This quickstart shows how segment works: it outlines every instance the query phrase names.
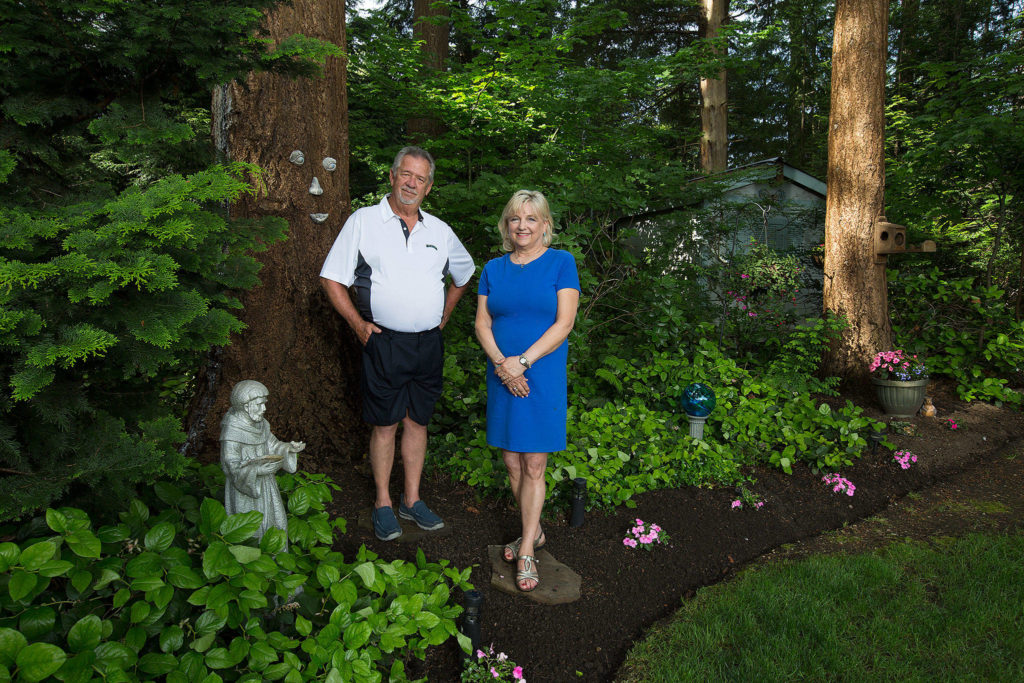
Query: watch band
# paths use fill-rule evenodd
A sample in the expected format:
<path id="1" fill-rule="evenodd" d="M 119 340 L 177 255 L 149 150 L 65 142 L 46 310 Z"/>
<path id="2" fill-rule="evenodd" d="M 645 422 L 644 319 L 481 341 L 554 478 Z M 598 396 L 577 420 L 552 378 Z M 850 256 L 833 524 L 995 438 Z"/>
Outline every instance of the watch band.
<path id="1" fill-rule="evenodd" d="M 527 358 L 524 353 L 519 356 L 519 362 L 527 369 L 531 368 L 532 364 Z"/>

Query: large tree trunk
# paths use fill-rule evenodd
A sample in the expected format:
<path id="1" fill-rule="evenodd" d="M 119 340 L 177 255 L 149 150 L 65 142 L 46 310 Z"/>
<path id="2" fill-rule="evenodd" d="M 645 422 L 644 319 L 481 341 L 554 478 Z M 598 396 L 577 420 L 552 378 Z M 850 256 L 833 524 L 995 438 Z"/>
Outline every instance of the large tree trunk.
<path id="1" fill-rule="evenodd" d="M 891 347 L 892 331 L 889 319 L 884 264 L 876 264 L 873 252 L 873 220 L 884 212 L 884 95 L 887 28 L 887 0 L 838 0 L 836 10 L 829 130 L 825 248 L 824 309 L 847 317 L 850 326 L 825 360 L 827 371 L 846 378 L 865 377 L 872 354 Z"/>
<path id="2" fill-rule="evenodd" d="M 726 70 L 719 70 L 718 78 L 700 78 L 700 87 L 702 98 L 702 108 L 701 112 L 702 134 L 700 146 L 700 159 L 702 170 L 706 173 L 726 171 L 728 150 L 727 125 L 727 101 Z M 727 17 L 728 7 L 728 0 L 702 0 L 702 14 L 703 38 L 710 40 L 716 38 Z M 725 50 L 715 49 L 715 53 L 722 54 Z"/>
<path id="3" fill-rule="evenodd" d="M 449 15 L 447 6 L 433 6 L 435 0 L 413 0 L 414 14 L 413 36 L 416 41 L 423 41 L 422 48 L 424 64 L 429 71 L 443 71 L 449 47 L 450 23 L 446 20 Z M 442 131 L 440 121 L 426 116 L 414 116 L 407 119 L 407 132 L 410 140 L 419 143 L 439 136 Z M 442 16 L 446 21 L 439 21 Z"/>
<path id="4" fill-rule="evenodd" d="M 219 371 L 215 360 L 204 379 L 204 388 L 193 407 L 191 431 L 204 437 L 200 449 L 208 458 L 217 445 L 220 418 L 228 408 L 231 387 L 243 378 L 262 381 L 270 390 L 267 417 L 277 437 L 308 442 L 300 467 L 313 470 L 328 457 L 360 454 L 365 447 L 366 431 L 359 416 L 359 350 L 354 337 L 323 296 L 318 275 L 323 260 L 350 211 L 348 180 L 348 132 L 345 63 L 341 58 L 330 58 L 320 79 L 294 79 L 264 74 L 250 75 L 245 84 L 233 83 L 221 88 L 214 98 L 214 138 L 231 160 L 252 162 L 264 169 L 262 190 L 231 207 L 232 217 L 275 215 L 289 220 L 289 238 L 262 254 L 261 285 L 242 297 L 244 308 L 240 315 L 247 327 L 221 354 Z M 345 46 L 345 6 L 343 0 L 296 0 L 292 5 L 279 7 L 265 19 L 272 38 L 278 41 L 298 32 Z M 295 149 L 304 153 L 304 163 L 299 166 L 288 159 Z M 314 176 L 324 192 L 318 195 L 310 193 Z M 335 171 L 325 169 L 324 158 L 337 159 Z M 312 213 L 329 215 L 321 224 L 310 218 Z"/>

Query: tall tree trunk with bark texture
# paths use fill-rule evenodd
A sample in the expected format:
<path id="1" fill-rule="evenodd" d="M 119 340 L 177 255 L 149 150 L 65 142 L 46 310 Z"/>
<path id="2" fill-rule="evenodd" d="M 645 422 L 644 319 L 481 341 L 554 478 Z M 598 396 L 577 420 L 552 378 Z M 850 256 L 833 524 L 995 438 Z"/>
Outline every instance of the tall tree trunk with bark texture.
<path id="1" fill-rule="evenodd" d="M 836 8 L 829 129 L 825 248 L 824 309 L 847 317 L 849 325 L 841 340 L 831 349 L 825 365 L 830 373 L 849 378 L 865 377 L 871 357 L 877 352 L 891 347 L 892 333 L 888 310 L 884 264 L 874 264 L 873 220 L 884 212 L 884 98 L 888 5 L 887 0 L 838 0 Z"/>
<path id="2" fill-rule="evenodd" d="M 414 16 L 413 38 L 418 41 L 423 41 L 422 50 L 424 63 L 428 70 L 443 72 L 449 46 L 450 25 L 447 20 L 449 9 L 445 7 L 433 7 L 434 0 L 413 0 Z M 442 131 L 441 123 L 432 117 L 416 116 L 407 119 L 407 133 L 412 141 L 419 143 L 439 136 Z M 440 21 L 438 17 L 443 17 L 446 21 Z"/>
<path id="3" fill-rule="evenodd" d="M 718 78 L 701 78 L 700 87 L 702 98 L 702 108 L 701 112 L 702 134 L 700 146 L 700 158 L 702 170 L 706 173 L 714 173 L 726 170 L 728 153 L 727 120 L 727 75 L 724 69 L 719 71 Z M 716 38 L 727 17 L 728 9 L 728 0 L 702 0 L 702 16 L 703 38 L 710 40 Z M 720 54 L 725 50 L 715 50 Z"/>
<path id="4" fill-rule="evenodd" d="M 359 455 L 365 449 L 366 429 L 360 418 L 359 377 L 360 350 L 354 337 L 323 295 L 318 276 L 322 262 L 350 211 L 348 180 L 349 157 L 345 62 L 339 58 L 329 58 L 322 79 L 292 79 L 264 74 L 250 75 L 245 84 L 234 83 L 221 87 L 214 97 L 214 138 L 230 160 L 252 162 L 264 169 L 260 191 L 230 207 L 233 217 L 273 215 L 286 218 L 290 226 L 288 239 L 262 254 L 261 285 L 243 296 L 241 318 L 248 327 L 222 352 L 220 368 L 211 367 L 191 412 L 192 431 L 204 438 L 199 447 L 208 459 L 217 446 L 220 418 L 228 408 L 231 386 L 243 379 L 257 379 L 270 390 L 267 417 L 276 435 L 285 440 L 306 440 L 308 448 L 300 457 L 302 469 L 315 470 L 327 457 Z M 296 0 L 292 5 L 279 7 L 265 19 L 272 39 L 278 41 L 298 32 L 345 46 L 345 6 L 343 1 Z M 288 159 L 296 149 L 305 155 L 301 166 Z M 336 159 L 336 168 L 328 171 L 323 162 L 328 157 Z M 309 214 L 328 214 L 325 221 L 316 223 Z M 314 176 L 323 194 L 311 193 Z"/>

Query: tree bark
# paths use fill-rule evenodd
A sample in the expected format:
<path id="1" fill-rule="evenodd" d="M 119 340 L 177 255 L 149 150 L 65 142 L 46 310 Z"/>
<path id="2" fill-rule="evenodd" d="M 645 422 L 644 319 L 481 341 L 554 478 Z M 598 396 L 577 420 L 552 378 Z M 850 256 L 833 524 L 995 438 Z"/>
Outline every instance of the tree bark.
<path id="1" fill-rule="evenodd" d="M 838 0 L 836 8 L 828 147 L 827 199 L 826 203 L 824 309 L 847 318 L 849 326 L 839 342 L 830 349 L 825 365 L 829 373 L 852 379 L 866 377 L 871 356 L 892 346 L 892 333 L 888 310 L 884 264 L 874 264 L 873 220 L 884 213 L 884 98 L 888 0 Z"/>
<path id="2" fill-rule="evenodd" d="M 414 13 L 413 36 L 416 41 L 423 41 L 422 52 L 425 66 L 428 71 L 444 71 L 449 45 L 449 35 L 448 8 L 443 6 L 433 7 L 434 0 L 413 0 Z M 438 119 L 427 116 L 417 116 L 407 119 L 407 130 L 410 140 L 417 143 L 439 136 L 443 130 Z M 437 21 L 436 17 L 445 17 L 445 22 Z"/>
<path id="3" fill-rule="evenodd" d="M 286 440 L 305 440 L 308 445 L 300 460 L 302 469 L 313 470 L 328 457 L 360 455 L 366 447 L 366 429 L 360 418 L 358 343 L 322 293 L 317 275 L 328 250 L 351 210 L 348 183 L 348 132 L 345 61 L 331 57 L 325 66 L 323 79 L 293 79 L 267 74 L 251 74 L 244 83 L 230 83 L 214 95 L 214 139 L 231 160 L 252 162 L 264 169 L 260 191 L 230 207 L 232 217 L 279 216 L 289 220 L 289 237 L 261 255 L 260 286 L 241 296 L 245 308 L 239 315 L 247 327 L 222 353 L 219 370 L 212 362 L 190 415 L 192 431 L 202 434 L 201 457 L 208 460 L 217 448 L 220 419 L 228 408 L 231 388 L 242 379 L 257 379 L 270 390 L 267 417 L 277 435 Z M 280 6 L 265 18 L 271 39 L 278 41 L 298 32 L 345 46 L 345 6 L 343 0 L 296 0 L 290 6 Z M 293 150 L 304 152 L 304 164 L 297 165 L 288 159 Z M 337 168 L 330 172 L 323 164 L 326 157 L 337 159 Z M 318 196 L 310 191 L 314 176 L 324 192 Z M 329 215 L 321 224 L 310 219 L 312 213 Z"/>
<path id="4" fill-rule="evenodd" d="M 716 78 L 700 78 L 700 87 L 702 98 L 701 120 L 702 126 L 702 134 L 700 146 L 700 159 L 702 170 L 709 174 L 726 170 L 728 151 L 727 124 L 727 72 L 722 68 Z M 727 17 L 728 7 L 728 0 L 702 0 L 703 38 L 710 40 L 716 38 Z M 715 48 L 715 54 L 724 55 L 724 49 Z"/>

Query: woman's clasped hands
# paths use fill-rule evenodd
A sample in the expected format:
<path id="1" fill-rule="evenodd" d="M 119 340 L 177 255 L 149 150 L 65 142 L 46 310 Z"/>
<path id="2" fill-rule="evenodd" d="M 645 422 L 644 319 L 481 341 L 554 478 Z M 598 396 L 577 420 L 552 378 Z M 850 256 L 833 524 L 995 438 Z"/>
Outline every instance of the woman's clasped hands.
<path id="1" fill-rule="evenodd" d="M 511 393 L 518 397 L 524 397 L 528 396 L 530 392 L 528 382 L 524 375 L 525 370 L 516 358 L 503 358 L 499 363 L 495 364 L 495 373 L 498 378 Z"/>

